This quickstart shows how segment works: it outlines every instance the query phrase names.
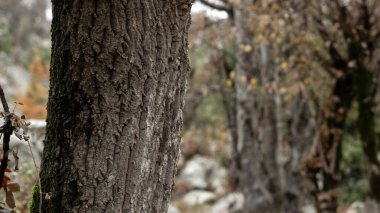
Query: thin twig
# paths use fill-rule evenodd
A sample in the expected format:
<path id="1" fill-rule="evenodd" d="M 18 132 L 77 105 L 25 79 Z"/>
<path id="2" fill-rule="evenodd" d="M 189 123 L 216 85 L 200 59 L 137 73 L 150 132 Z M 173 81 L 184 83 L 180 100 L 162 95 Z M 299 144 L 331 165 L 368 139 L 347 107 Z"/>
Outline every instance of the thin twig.
<path id="1" fill-rule="evenodd" d="M 16 108 L 18 103 L 15 103 L 14 107 L 13 108 L 12 112 L 13 114 Z"/>
<path id="2" fill-rule="evenodd" d="M 4 118 L 11 114 L 12 113 L 7 113 L 3 116 L 0 116 L 0 118 Z"/>

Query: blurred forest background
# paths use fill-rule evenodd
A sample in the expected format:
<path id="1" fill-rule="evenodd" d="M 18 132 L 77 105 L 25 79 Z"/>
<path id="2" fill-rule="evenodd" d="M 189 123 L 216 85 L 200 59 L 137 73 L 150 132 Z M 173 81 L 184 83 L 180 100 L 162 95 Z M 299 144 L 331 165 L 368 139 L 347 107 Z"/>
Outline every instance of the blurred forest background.
<path id="1" fill-rule="evenodd" d="M 380 199 L 380 115 L 379 111 L 380 91 L 380 0 L 314 0 L 310 1 L 290 0 L 198 0 L 193 5 L 192 22 L 189 34 L 189 53 L 192 70 L 189 77 L 184 118 L 183 139 L 177 177 L 169 213 L 233 212 L 377 212 Z M 39 163 L 43 142 L 49 81 L 51 7 L 48 0 L 0 0 L 0 83 L 11 101 L 24 103 L 16 109 L 32 120 L 31 130 L 33 150 Z M 36 176 L 30 153 L 26 145 L 13 143 L 14 148 L 22 150 L 20 156 L 20 171 L 11 176 L 21 184 L 21 192 L 16 194 L 17 211 L 27 212 Z"/>

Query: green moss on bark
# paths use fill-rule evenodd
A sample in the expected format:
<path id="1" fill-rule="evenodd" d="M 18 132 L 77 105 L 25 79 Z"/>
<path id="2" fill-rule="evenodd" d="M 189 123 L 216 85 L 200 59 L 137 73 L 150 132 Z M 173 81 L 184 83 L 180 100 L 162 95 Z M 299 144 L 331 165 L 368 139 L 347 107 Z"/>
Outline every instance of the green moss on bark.
<path id="1" fill-rule="evenodd" d="M 36 183 L 33 188 L 32 190 L 32 194 L 33 198 L 30 205 L 30 212 L 38 212 L 39 210 L 39 197 L 40 199 L 39 192 L 39 187 L 37 183 Z"/>

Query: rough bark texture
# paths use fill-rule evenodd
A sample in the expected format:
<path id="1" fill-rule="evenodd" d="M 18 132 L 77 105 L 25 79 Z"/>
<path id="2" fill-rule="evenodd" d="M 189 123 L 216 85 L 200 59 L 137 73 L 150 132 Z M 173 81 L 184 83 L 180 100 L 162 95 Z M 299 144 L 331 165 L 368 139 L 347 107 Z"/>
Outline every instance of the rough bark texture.
<path id="1" fill-rule="evenodd" d="M 189 69 L 187 51 L 187 32 L 190 21 L 191 0 L 164 0 L 160 1 L 146 0 L 114 0 L 108 1 L 86 0 L 53 0 L 51 81 L 48 108 L 47 133 L 41 171 L 42 192 L 46 193 L 51 192 L 52 196 L 50 200 L 44 200 L 42 208 L 44 212 L 166 212 L 170 198 L 179 151 L 180 133 L 182 125 L 182 111 L 186 80 Z M 38 195 L 35 194 L 33 212 L 37 212 Z"/>

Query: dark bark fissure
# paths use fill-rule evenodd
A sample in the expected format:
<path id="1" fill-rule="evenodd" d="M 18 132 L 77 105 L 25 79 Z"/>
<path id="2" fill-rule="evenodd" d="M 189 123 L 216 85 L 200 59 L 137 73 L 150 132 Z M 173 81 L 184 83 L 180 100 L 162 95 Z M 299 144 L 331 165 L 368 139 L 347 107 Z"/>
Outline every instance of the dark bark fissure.
<path id="1" fill-rule="evenodd" d="M 52 193 L 51 199 L 43 201 L 43 212 L 165 212 L 168 206 L 179 150 L 180 132 L 182 124 L 182 111 L 186 80 L 189 70 L 187 54 L 187 32 L 190 20 L 190 1 L 53 1 L 52 48 L 51 76 L 48 108 L 47 133 L 40 175 L 43 193 Z M 38 199 L 36 195 L 34 201 Z"/>

